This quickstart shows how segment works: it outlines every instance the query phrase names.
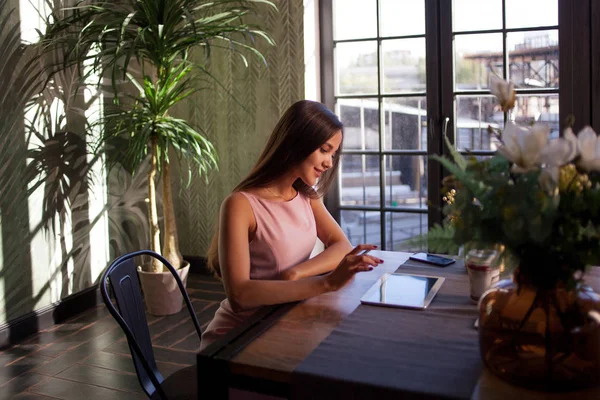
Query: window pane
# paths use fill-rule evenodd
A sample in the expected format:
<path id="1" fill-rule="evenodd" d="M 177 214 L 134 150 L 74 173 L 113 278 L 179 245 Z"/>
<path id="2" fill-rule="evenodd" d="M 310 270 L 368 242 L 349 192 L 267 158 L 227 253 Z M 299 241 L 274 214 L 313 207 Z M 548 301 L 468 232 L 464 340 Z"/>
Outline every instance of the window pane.
<path id="1" fill-rule="evenodd" d="M 455 80 L 456 90 L 470 90 L 487 89 L 489 86 L 489 76 L 491 71 L 501 77 L 503 76 L 503 53 L 502 34 L 477 34 L 473 35 L 457 35 L 455 38 Z"/>
<path id="2" fill-rule="evenodd" d="M 338 40 L 376 37 L 377 33 L 376 0 L 335 0 L 333 4 L 334 22 L 334 39 Z"/>
<path id="3" fill-rule="evenodd" d="M 415 92 L 425 92 L 426 88 L 425 59 L 425 38 L 418 38 L 416 39 L 406 39 L 386 40 L 382 41 L 382 85 L 384 93 Z"/>
<path id="4" fill-rule="evenodd" d="M 559 59 L 558 30 L 549 30 L 547 31 L 515 32 L 507 34 L 507 49 L 509 53 L 510 67 L 509 76 L 511 81 L 514 82 L 516 87 L 525 88 L 558 88 L 559 84 Z"/>
<path id="5" fill-rule="evenodd" d="M 378 90 L 377 75 L 377 41 L 366 41 L 368 42 L 344 43 L 338 43 L 335 49 L 335 58 L 337 85 L 337 90 L 338 94 L 377 94 Z"/>
<path id="6" fill-rule="evenodd" d="M 385 98 L 383 101 L 383 108 L 385 125 L 384 132 L 384 149 L 402 149 L 423 150 L 427 150 L 427 130 L 426 97 L 405 97 L 403 98 Z"/>
<path id="7" fill-rule="evenodd" d="M 513 111 L 513 116 L 518 123 L 525 123 L 542 122 L 548 124 L 551 129 L 551 135 L 556 138 L 559 134 L 559 102 L 558 94 L 550 95 L 517 95 L 517 100 L 516 105 Z"/>
<path id="8" fill-rule="evenodd" d="M 456 122 L 456 144 L 458 149 L 463 150 L 496 150 L 499 142 L 494 136 L 489 134 L 488 130 L 488 126 L 498 129 L 502 129 L 504 124 L 504 115 L 496 102 L 496 98 L 492 96 L 457 96 L 455 100 L 456 113 L 457 117 Z"/>
<path id="9" fill-rule="evenodd" d="M 374 150 L 379 149 L 379 108 L 377 98 L 373 99 L 339 99 L 337 105 L 337 112 L 344 126 L 344 149 L 365 150 L 365 149 Z"/>
<path id="10" fill-rule="evenodd" d="M 453 7 L 453 31 L 468 31 L 479 30 L 502 29 L 502 0 L 454 0 Z"/>
<path id="11" fill-rule="evenodd" d="M 507 28 L 517 28 L 543 26 L 549 26 L 558 25 L 558 0 L 505 0 L 506 8 L 506 20 Z"/>
<path id="12" fill-rule="evenodd" d="M 341 205 L 363 205 L 380 206 L 379 155 L 356 155 L 344 154 L 341 159 Z"/>
<path id="13" fill-rule="evenodd" d="M 385 192 L 386 206 L 390 207 L 408 207 L 420 209 L 426 209 L 427 205 L 427 168 L 424 156 L 385 156 L 385 173 L 386 181 Z"/>
<path id="14" fill-rule="evenodd" d="M 393 36 L 416 35 L 425 34 L 425 7 L 424 0 L 380 0 L 380 31 L 381 36 Z"/>
<path id="15" fill-rule="evenodd" d="M 405 213 L 387 212 L 385 217 L 386 221 L 386 250 L 395 251 L 425 251 L 427 247 L 426 241 L 421 237 L 427 233 L 428 218 L 427 214 L 413 213 Z"/>
<path id="16" fill-rule="evenodd" d="M 366 243 L 381 246 L 380 221 L 380 213 L 375 211 L 363 211 L 341 210 L 341 227 L 351 244 L 355 246 L 359 244 Z"/>

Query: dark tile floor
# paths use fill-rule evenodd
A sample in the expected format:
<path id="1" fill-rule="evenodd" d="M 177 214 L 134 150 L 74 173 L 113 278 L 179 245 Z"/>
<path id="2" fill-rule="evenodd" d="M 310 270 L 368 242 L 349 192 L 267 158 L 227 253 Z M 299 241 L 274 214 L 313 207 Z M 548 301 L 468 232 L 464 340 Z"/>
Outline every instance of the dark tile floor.
<path id="1" fill-rule="evenodd" d="M 146 399 L 137 379 L 124 334 L 105 307 L 102 305 L 76 316 L 69 320 L 37 334 L 12 347 L 0 352 L 0 399 L 32 400 L 37 399 L 93 400 Z M 185 307 L 179 314 L 163 317 L 147 316 L 159 369 L 165 377 L 180 369 L 195 363 L 195 354 L 200 342 Z M 202 275 L 189 275 L 187 288 L 203 330 L 213 316 L 221 300 L 225 298 L 221 283 L 211 277 Z"/>

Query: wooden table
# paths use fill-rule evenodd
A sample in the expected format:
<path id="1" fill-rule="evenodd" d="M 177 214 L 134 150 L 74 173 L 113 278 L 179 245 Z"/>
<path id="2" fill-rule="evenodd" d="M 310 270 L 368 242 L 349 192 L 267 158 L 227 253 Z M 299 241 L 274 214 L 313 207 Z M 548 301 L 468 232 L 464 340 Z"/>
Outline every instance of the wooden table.
<path id="1" fill-rule="evenodd" d="M 293 372 L 312 351 L 351 313 L 360 305 L 360 298 L 382 274 L 393 272 L 408 259 L 410 253 L 374 251 L 373 255 L 383 259 L 384 263 L 368 273 L 360 273 L 345 287 L 339 291 L 325 294 L 299 303 L 267 308 L 244 326 L 231 333 L 222 341 L 217 342 L 198 355 L 199 392 L 204 399 L 228 398 L 228 387 L 238 387 L 284 397 L 289 396 Z M 475 400 L 518 399 L 600 399 L 600 392 L 598 388 L 566 394 L 542 393 L 527 390 L 513 386 L 498 379 L 484 368 L 472 396 Z M 600 287 L 600 274 L 596 272 L 588 283 L 597 291 Z M 423 273 L 435 274 L 437 267 L 424 267 Z"/>

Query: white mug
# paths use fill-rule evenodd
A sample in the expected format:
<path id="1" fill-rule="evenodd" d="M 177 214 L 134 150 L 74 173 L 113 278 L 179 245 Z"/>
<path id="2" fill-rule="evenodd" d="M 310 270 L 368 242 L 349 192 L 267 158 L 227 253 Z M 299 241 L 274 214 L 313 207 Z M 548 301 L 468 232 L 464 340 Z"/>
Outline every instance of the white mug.
<path id="1" fill-rule="evenodd" d="M 470 279 L 470 297 L 474 302 L 478 302 L 483 293 L 492 286 L 492 284 L 498 281 L 499 277 L 499 269 L 481 265 L 466 264 Z"/>

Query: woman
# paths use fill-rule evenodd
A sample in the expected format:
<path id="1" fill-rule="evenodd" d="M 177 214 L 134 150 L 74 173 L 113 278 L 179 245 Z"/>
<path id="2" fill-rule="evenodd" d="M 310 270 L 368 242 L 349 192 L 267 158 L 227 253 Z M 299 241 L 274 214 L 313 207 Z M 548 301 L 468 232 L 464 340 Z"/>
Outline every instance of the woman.
<path id="1" fill-rule="evenodd" d="M 250 173 L 222 203 L 217 231 L 209 248 L 208 265 L 223 281 L 227 296 L 203 334 L 200 348 L 204 348 L 238 325 L 261 306 L 303 300 L 329 291 L 338 290 L 351 280 L 355 273 L 370 270 L 383 261 L 373 256 L 358 254 L 363 250 L 375 249 L 374 245 L 362 244 L 353 249 L 340 227 L 331 216 L 320 199 L 328 188 L 339 164 L 338 154 L 342 148 L 343 126 L 337 116 L 320 103 L 305 100 L 293 104 L 284 114 L 274 129 L 257 163 Z M 314 258 L 308 259 L 318 237 L 325 245 L 325 250 Z"/>

